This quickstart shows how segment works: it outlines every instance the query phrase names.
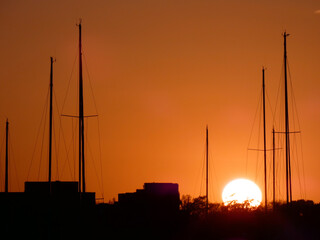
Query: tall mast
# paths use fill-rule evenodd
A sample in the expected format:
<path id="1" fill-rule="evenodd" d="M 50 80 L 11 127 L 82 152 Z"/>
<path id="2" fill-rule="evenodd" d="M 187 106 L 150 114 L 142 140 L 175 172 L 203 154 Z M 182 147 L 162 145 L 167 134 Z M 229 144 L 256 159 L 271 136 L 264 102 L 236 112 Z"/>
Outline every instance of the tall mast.
<path id="1" fill-rule="evenodd" d="M 84 116 L 83 97 L 83 86 L 82 65 L 82 55 L 81 34 L 81 21 L 78 26 L 79 26 L 79 192 L 85 192 L 85 169 L 84 148 Z M 81 173 L 82 175 L 82 190 L 81 187 Z"/>
<path id="2" fill-rule="evenodd" d="M 48 179 L 50 190 L 51 193 L 51 175 L 52 157 L 52 124 L 53 120 L 52 109 L 52 103 L 53 93 L 52 95 L 53 89 L 53 59 L 54 58 L 50 57 L 50 102 L 49 119 L 49 168 Z"/>
<path id="3" fill-rule="evenodd" d="M 284 67 L 285 87 L 285 133 L 286 139 L 285 137 L 286 157 L 286 198 L 287 204 L 291 202 L 292 200 L 291 179 L 291 172 L 290 155 L 290 151 L 289 124 L 288 96 L 287 83 L 287 59 L 286 40 L 287 36 L 290 36 L 285 31 L 283 35 L 284 39 Z"/>
<path id="4" fill-rule="evenodd" d="M 209 161 L 208 156 L 208 124 L 206 127 L 206 214 L 208 214 L 208 166 L 209 164 L 208 161 L 209 163 L 208 159 Z"/>
<path id="5" fill-rule="evenodd" d="M 272 131 L 273 137 L 273 209 L 275 209 L 275 132 L 274 127 Z"/>
<path id="6" fill-rule="evenodd" d="M 267 212 L 267 180 L 266 157 L 266 126 L 265 109 L 265 70 L 263 67 L 262 72 L 262 76 L 263 82 L 262 80 L 263 94 L 263 116 L 264 134 L 264 176 L 265 194 L 265 209 Z"/>
<path id="7" fill-rule="evenodd" d="M 8 139 L 9 127 L 9 123 L 7 118 L 6 123 L 6 156 L 5 161 L 6 159 L 5 172 L 5 192 L 8 193 Z"/>

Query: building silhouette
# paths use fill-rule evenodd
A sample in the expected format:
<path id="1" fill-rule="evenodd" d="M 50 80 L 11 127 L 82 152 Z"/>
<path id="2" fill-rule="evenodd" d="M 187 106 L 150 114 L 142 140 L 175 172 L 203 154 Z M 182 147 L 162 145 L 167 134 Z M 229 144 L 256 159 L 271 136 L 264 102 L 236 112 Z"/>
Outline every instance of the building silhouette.
<path id="1" fill-rule="evenodd" d="M 179 187 L 177 183 L 145 183 L 142 189 L 137 189 L 136 192 L 128 193 L 124 193 L 118 194 L 118 202 L 115 203 L 116 211 L 119 215 L 119 220 L 125 225 L 146 225 L 150 226 L 161 225 L 164 223 L 168 224 L 169 222 L 175 220 L 179 213 L 180 201 Z"/>

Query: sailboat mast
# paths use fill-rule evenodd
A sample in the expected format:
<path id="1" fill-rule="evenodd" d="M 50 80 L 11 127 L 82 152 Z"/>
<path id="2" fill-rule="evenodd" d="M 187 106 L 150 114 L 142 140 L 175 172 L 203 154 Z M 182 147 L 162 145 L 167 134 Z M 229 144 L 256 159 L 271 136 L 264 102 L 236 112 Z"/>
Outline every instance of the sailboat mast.
<path id="1" fill-rule="evenodd" d="M 275 209 L 275 132 L 274 127 L 272 131 L 273 137 L 273 209 Z"/>
<path id="2" fill-rule="evenodd" d="M 208 159 L 209 161 L 208 156 L 208 124 L 206 127 L 206 212 L 208 215 L 208 166 L 209 164 L 208 161 L 209 163 Z"/>
<path id="3" fill-rule="evenodd" d="M 266 155 L 266 128 L 265 105 L 265 70 L 263 67 L 262 72 L 262 80 L 263 96 L 263 116 L 264 134 L 264 176 L 265 194 L 265 210 L 267 210 L 267 178 Z"/>
<path id="4" fill-rule="evenodd" d="M 5 163 L 6 161 L 5 168 L 5 192 L 8 193 L 8 139 L 9 127 L 9 123 L 7 118 L 6 123 L 6 154 Z"/>
<path id="5" fill-rule="evenodd" d="M 285 133 L 286 139 L 285 137 L 286 157 L 286 198 L 287 204 L 291 202 L 292 200 L 291 179 L 291 172 L 290 155 L 290 151 L 289 122 L 288 98 L 287 81 L 287 59 L 286 40 L 287 36 L 290 36 L 285 31 L 283 35 L 284 39 L 284 67 L 285 87 Z"/>
<path id="6" fill-rule="evenodd" d="M 79 24 L 79 192 L 85 192 L 85 171 L 84 150 L 84 121 L 83 92 L 83 86 L 82 65 L 82 55 L 81 34 L 81 21 Z M 81 187 L 81 173 L 82 175 L 82 190 Z"/>
<path id="7" fill-rule="evenodd" d="M 50 100 L 49 117 L 49 167 L 48 180 L 50 188 L 50 193 L 51 191 L 51 176 L 52 158 L 52 124 L 53 120 L 52 109 L 53 89 L 53 59 L 54 58 L 50 57 L 50 95 Z"/>

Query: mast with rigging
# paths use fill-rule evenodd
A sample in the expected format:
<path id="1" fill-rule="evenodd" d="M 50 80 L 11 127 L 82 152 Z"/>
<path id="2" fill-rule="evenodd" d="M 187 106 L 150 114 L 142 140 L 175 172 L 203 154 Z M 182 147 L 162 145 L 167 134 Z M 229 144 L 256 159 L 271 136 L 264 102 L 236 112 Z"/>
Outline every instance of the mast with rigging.
<path id="1" fill-rule="evenodd" d="M 283 33 L 284 41 L 284 72 L 285 96 L 285 137 L 286 167 L 286 200 L 287 204 L 291 203 L 292 199 L 292 195 L 291 176 L 291 172 L 290 151 L 290 141 L 289 120 L 288 100 L 287 79 L 287 57 L 286 42 L 286 38 L 290 35 L 285 32 Z"/>
<path id="2" fill-rule="evenodd" d="M 273 211 L 275 208 L 275 131 L 273 127 L 272 131 L 273 139 L 273 165 L 272 163 L 273 167 Z"/>
<path id="3" fill-rule="evenodd" d="M 209 163 L 208 159 L 209 161 L 208 157 L 209 159 L 208 154 L 208 124 L 206 127 L 206 214 L 208 214 L 208 181 L 209 183 L 208 178 L 208 170 Z"/>
<path id="4" fill-rule="evenodd" d="M 52 113 L 53 109 L 52 107 L 53 91 L 53 57 L 50 57 L 50 98 L 49 117 L 49 167 L 48 180 L 49 184 L 50 190 L 51 193 L 51 178 L 52 160 L 52 131 L 53 117 Z"/>
<path id="5" fill-rule="evenodd" d="M 80 194 L 81 192 L 85 193 L 86 192 L 85 187 L 85 170 L 84 139 L 84 116 L 83 95 L 83 85 L 82 64 L 82 54 L 81 35 L 81 20 L 78 26 L 79 28 L 79 190 Z M 81 181 L 82 179 L 82 183 L 81 185 Z"/>
<path id="6" fill-rule="evenodd" d="M 265 210 L 267 210 L 267 172 L 266 155 L 266 126 L 265 101 L 265 70 L 266 69 L 262 68 L 262 80 L 263 98 L 263 117 L 264 135 L 264 150 L 263 148 L 264 154 L 264 175 L 265 199 Z"/>

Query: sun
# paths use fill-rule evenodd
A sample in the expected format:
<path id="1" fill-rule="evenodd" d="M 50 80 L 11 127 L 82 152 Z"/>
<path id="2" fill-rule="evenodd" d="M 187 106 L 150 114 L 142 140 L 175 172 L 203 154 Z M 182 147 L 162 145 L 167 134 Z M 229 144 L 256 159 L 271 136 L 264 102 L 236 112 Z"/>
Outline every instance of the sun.
<path id="1" fill-rule="evenodd" d="M 245 179 L 235 179 L 227 184 L 224 189 L 222 193 L 222 198 L 224 205 L 242 204 L 244 203 L 248 204 L 248 207 L 258 207 L 261 203 L 262 199 L 262 195 L 261 191 L 257 185 L 253 182 L 249 180 Z"/>

